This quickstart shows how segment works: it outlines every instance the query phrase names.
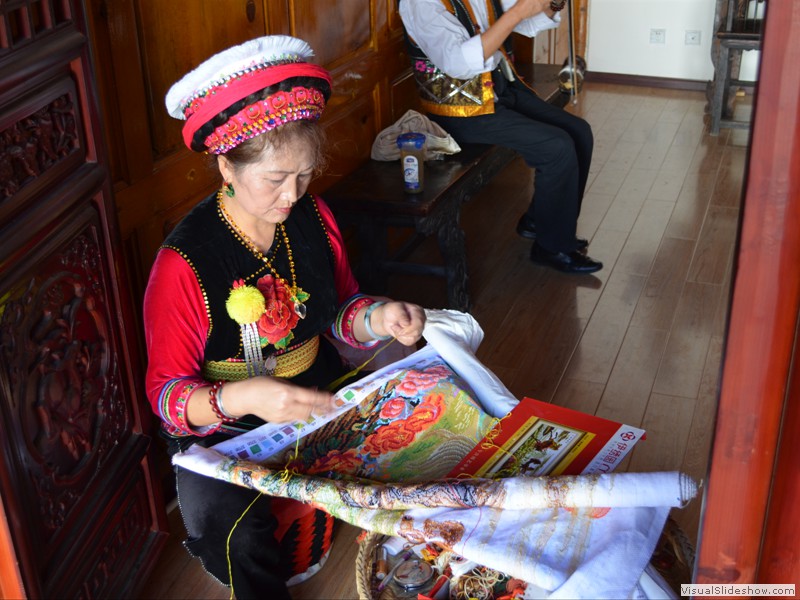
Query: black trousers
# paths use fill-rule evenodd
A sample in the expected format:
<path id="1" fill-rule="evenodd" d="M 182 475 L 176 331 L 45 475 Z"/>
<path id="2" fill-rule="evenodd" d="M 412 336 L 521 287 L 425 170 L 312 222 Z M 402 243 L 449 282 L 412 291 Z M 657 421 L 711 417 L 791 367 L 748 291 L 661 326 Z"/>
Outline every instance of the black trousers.
<path id="1" fill-rule="evenodd" d="M 594 142 L 590 125 L 584 120 L 546 102 L 518 81 L 508 82 L 497 69 L 493 74 L 497 100 L 494 114 L 469 117 L 448 117 L 429 115 L 431 119 L 440 125 L 459 143 L 480 143 L 500 145 L 517 151 L 529 166 L 535 169 L 534 195 L 526 214 L 536 223 L 538 243 L 549 251 L 568 252 L 575 250 L 576 225 L 588 177 Z"/>
<path id="2" fill-rule="evenodd" d="M 184 544 L 190 553 L 201 560 L 206 571 L 226 585 L 231 585 L 228 556 L 226 550 L 227 539 L 237 520 L 247 511 L 245 515 L 233 531 L 230 541 L 230 572 L 234 594 L 237 599 L 264 598 L 287 600 L 291 598 L 285 583 L 288 575 L 279 544 L 275 537 L 277 522 L 270 509 L 271 499 L 257 491 L 195 473 L 176 466 L 178 501 L 188 536 Z M 248 509 L 257 496 L 262 496 Z"/>

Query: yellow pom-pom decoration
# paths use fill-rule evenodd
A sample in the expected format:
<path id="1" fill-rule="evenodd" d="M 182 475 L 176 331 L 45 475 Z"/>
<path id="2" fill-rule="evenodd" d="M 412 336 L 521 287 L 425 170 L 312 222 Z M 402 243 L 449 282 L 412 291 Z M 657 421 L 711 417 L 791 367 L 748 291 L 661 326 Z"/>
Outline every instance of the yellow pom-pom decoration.
<path id="1" fill-rule="evenodd" d="M 265 300 L 263 295 L 256 287 L 245 285 L 232 289 L 226 302 L 226 308 L 229 315 L 234 320 L 240 325 L 252 323 L 256 321 L 262 316 L 265 311 Z"/>

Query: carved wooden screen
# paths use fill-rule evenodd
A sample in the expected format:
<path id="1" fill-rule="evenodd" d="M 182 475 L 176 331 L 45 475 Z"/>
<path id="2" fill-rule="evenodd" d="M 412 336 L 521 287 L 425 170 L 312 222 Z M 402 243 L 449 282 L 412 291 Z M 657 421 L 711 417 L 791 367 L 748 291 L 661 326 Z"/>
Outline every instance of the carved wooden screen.
<path id="1" fill-rule="evenodd" d="M 0 576 L 0 595 L 7 597 L 109 597 L 129 594 L 140 569 L 147 569 L 164 536 L 164 508 L 156 508 L 149 464 L 149 440 L 141 426 L 137 401 L 139 372 L 126 323 L 131 318 L 126 292 L 118 276 L 116 222 L 101 140 L 81 4 L 77 1 L 20 0 L 0 3 L 0 420 Z"/>

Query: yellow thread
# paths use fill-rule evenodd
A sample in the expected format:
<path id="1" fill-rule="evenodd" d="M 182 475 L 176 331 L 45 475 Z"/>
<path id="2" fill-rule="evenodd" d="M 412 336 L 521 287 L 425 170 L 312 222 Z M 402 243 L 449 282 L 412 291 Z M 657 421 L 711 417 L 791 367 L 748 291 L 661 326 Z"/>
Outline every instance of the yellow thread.
<path id="1" fill-rule="evenodd" d="M 228 534 L 226 541 L 226 555 L 229 579 L 231 591 L 230 596 L 230 600 L 233 600 L 235 595 L 232 574 L 232 567 L 230 557 L 230 541 L 234 531 L 240 522 L 255 503 L 262 495 L 260 492 L 248 506 L 236 521 Z"/>
<path id="2" fill-rule="evenodd" d="M 498 450 L 510 458 L 514 458 L 513 454 L 501 446 L 494 443 L 494 441 L 503 429 L 500 425 L 504 419 L 507 419 L 509 415 L 506 415 L 498 419 L 494 419 L 495 422 L 492 425 L 492 429 L 484 436 L 484 440 L 481 444 L 481 448 L 485 450 Z M 500 477 L 497 474 L 492 477 Z"/>
<path id="3" fill-rule="evenodd" d="M 478 567 L 465 574 L 458 580 L 456 596 L 459 600 L 488 600 L 493 598 L 493 587 L 503 579 L 503 575 L 499 572 L 495 570 L 483 567 Z"/>
<path id="4" fill-rule="evenodd" d="M 298 436 L 295 443 L 294 453 L 287 463 L 284 467 L 280 474 L 280 478 L 281 482 L 285 484 L 288 483 L 289 479 L 294 473 L 296 475 L 300 473 L 295 469 L 289 469 L 288 464 L 297 459 L 299 455 L 299 441 L 300 437 Z"/>
<path id="5" fill-rule="evenodd" d="M 333 391 L 342 383 L 351 377 L 356 375 L 379 354 L 397 340 L 394 338 L 383 346 L 378 349 L 370 358 L 358 367 L 339 378 L 334 381 L 325 388 L 329 391 Z"/>

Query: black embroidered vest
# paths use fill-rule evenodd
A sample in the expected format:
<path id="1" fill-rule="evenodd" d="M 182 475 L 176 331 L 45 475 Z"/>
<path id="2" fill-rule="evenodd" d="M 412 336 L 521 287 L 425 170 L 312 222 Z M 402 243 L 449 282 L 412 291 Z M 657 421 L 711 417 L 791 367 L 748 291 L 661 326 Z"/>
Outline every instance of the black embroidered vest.
<path id="1" fill-rule="evenodd" d="M 192 267 L 203 292 L 210 324 L 204 359 L 209 362 L 244 358 L 239 325 L 228 315 L 225 304 L 234 282 L 242 278 L 247 284 L 255 286 L 257 280 L 271 272 L 267 265 L 246 248 L 230 229 L 217 207 L 217 200 L 216 193 L 200 202 L 179 224 L 167 238 L 163 246 L 179 252 Z M 334 259 L 328 238 L 312 195 L 306 194 L 294 207 L 288 219 L 284 222 L 294 261 L 297 285 L 311 295 L 306 302 L 307 316 L 298 322 L 293 332 L 292 346 L 316 336 L 330 326 L 338 311 L 338 300 L 334 280 Z M 288 284 L 292 283 L 288 254 L 284 241 L 278 235 L 267 256 L 278 273 Z M 271 344 L 261 350 L 265 357 L 276 350 Z"/>

